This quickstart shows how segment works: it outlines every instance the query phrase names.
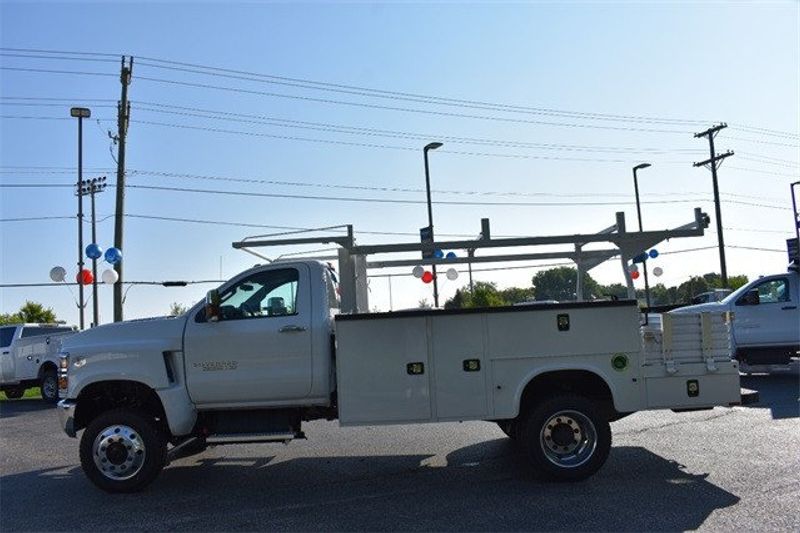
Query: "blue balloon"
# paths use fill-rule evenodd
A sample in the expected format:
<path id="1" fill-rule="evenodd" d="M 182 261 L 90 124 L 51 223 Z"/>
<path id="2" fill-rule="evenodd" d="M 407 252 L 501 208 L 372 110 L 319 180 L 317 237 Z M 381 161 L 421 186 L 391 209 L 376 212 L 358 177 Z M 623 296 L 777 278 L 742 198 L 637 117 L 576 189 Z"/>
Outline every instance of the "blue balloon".
<path id="1" fill-rule="evenodd" d="M 659 252 L 655 249 L 651 249 L 649 252 L 649 257 L 654 259 L 658 257 L 659 256 Z"/>
<path id="2" fill-rule="evenodd" d="M 114 247 L 110 247 L 112 248 L 107 249 L 105 253 L 104 257 L 107 262 L 111 264 L 115 264 L 119 262 L 122 258 L 122 252 L 118 249 Z"/>
<path id="3" fill-rule="evenodd" d="M 632 261 L 635 263 L 641 263 L 645 262 L 648 256 L 649 255 L 645 252 L 646 253 L 642 253 L 635 256 Z"/>
<path id="4" fill-rule="evenodd" d="M 440 249 L 436 249 L 434 252 L 434 257 L 438 259 L 440 259 L 444 257 L 444 252 Z"/>
<path id="5" fill-rule="evenodd" d="M 101 247 L 95 243 L 92 243 L 87 246 L 85 250 L 86 256 L 93 260 L 101 258 L 103 255 L 103 251 Z"/>
<path id="6" fill-rule="evenodd" d="M 457 256 L 455 252 L 454 252 L 451 251 L 446 254 L 446 258 L 449 259 L 455 259 Z"/>

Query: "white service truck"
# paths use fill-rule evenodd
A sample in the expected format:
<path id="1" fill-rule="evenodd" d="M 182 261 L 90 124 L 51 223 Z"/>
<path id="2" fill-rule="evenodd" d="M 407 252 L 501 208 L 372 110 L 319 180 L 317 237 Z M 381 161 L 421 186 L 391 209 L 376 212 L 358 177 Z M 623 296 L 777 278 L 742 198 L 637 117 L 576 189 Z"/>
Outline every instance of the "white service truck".
<path id="1" fill-rule="evenodd" d="M 796 266 L 792 265 L 787 272 L 761 277 L 741 287 L 719 302 L 712 302 L 679 308 L 670 314 L 681 314 L 707 312 L 720 313 L 729 313 L 732 318 L 732 338 L 735 358 L 740 362 L 742 371 L 779 369 L 786 368 L 800 356 L 800 275 Z"/>
<path id="2" fill-rule="evenodd" d="M 74 328 L 58 324 L 27 324 L 0 325 L 0 388 L 9 399 L 17 399 L 22 397 L 28 388 L 40 387 L 41 395 L 44 400 L 53 403 L 58 402 L 57 372 L 58 356 L 62 341 L 65 337 L 74 333 Z"/>
<path id="3" fill-rule="evenodd" d="M 530 464 L 550 478 L 573 481 L 591 476 L 606 461 L 612 441 L 609 422 L 645 409 L 697 410 L 741 404 L 738 363 L 731 359 L 728 324 L 721 313 L 665 317 L 663 328 L 642 330 L 636 301 L 569 303 L 459 310 L 415 310 L 385 313 L 341 314 L 335 273 L 323 262 L 304 260 L 255 267 L 229 280 L 182 316 L 124 322 L 100 326 L 65 339 L 60 360 L 60 419 L 66 433 L 74 438 L 81 429 L 80 461 L 90 481 L 108 492 L 136 492 L 154 480 L 170 458 L 202 450 L 209 445 L 258 442 L 284 442 L 303 437 L 301 422 L 316 419 L 336 419 L 345 426 L 476 420 L 493 421 L 521 445 Z"/>

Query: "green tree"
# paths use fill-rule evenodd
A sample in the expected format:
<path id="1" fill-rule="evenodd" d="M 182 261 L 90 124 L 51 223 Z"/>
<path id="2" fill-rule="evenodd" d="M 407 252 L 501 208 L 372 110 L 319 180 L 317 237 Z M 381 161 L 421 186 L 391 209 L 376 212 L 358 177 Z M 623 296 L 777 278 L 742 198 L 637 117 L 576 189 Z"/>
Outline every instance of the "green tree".
<path id="1" fill-rule="evenodd" d="M 184 305 L 177 302 L 173 302 L 170 306 L 169 316 L 176 316 L 184 314 L 188 309 L 188 307 Z"/>
<path id="2" fill-rule="evenodd" d="M 0 324 L 25 323 L 55 323 L 57 320 L 54 311 L 50 308 L 45 308 L 42 304 L 30 301 L 26 301 L 26 303 L 21 307 L 17 313 L 11 314 L 4 314 L 0 315 Z"/>
<path id="3" fill-rule="evenodd" d="M 485 282 L 476 282 L 472 291 L 465 287 L 457 290 L 455 295 L 446 301 L 444 305 L 445 309 L 455 309 L 481 307 L 493 307 L 504 306 L 531 298 L 532 296 L 524 296 L 533 293 L 531 289 L 512 288 L 501 291 L 497 289 L 496 284 Z M 510 299 L 509 294 L 514 300 Z"/>
<path id="4" fill-rule="evenodd" d="M 576 299 L 577 269 L 569 267 L 558 267 L 538 272 L 532 280 L 536 300 L 547 300 L 568 301 Z M 588 299 L 600 297 L 602 292 L 600 286 L 588 273 L 584 273 L 583 282 L 584 297 Z"/>

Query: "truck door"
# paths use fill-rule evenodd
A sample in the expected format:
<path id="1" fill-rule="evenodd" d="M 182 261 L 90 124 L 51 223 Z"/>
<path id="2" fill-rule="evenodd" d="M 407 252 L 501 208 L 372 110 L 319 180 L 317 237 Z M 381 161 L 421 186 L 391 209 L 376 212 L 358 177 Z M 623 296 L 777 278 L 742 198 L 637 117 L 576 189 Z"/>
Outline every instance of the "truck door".
<path id="1" fill-rule="evenodd" d="M 779 346 L 797 343 L 798 319 L 798 306 L 796 289 L 792 287 L 788 276 L 766 278 L 755 285 L 737 300 L 734 312 L 734 336 L 737 346 Z M 758 304 L 748 295 L 756 290 L 758 294 Z"/>
<path id="2" fill-rule="evenodd" d="M 264 404 L 281 401 L 302 399 L 309 395 L 312 384 L 311 301 L 309 268 L 303 264 L 298 266 L 271 268 L 248 274 L 237 280 L 220 294 L 222 316 L 218 322 L 207 321 L 203 309 L 188 319 L 184 343 L 188 392 L 197 404 Z"/>
<path id="3" fill-rule="evenodd" d="M 11 348 L 16 330 L 15 326 L 0 328 L 0 381 L 4 383 L 12 382 L 16 382 L 15 359 L 11 352 Z"/>

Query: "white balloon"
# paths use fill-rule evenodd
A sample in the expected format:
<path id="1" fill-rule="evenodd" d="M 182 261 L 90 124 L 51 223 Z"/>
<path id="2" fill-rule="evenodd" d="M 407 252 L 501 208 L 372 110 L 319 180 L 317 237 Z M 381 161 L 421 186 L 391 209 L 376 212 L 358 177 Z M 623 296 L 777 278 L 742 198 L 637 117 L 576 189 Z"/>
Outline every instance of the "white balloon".
<path id="1" fill-rule="evenodd" d="M 459 275 L 458 271 L 454 268 L 451 268 L 446 271 L 446 276 L 448 280 L 453 281 L 457 279 Z"/>
<path id="2" fill-rule="evenodd" d="M 636 263 L 632 263 L 629 267 L 629 271 L 632 272 L 638 272 L 639 269 L 637 264 Z"/>
<path id="3" fill-rule="evenodd" d="M 65 280 L 66 274 L 66 270 L 60 266 L 56 266 L 51 269 L 49 274 L 52 281 L 57 282 L 61 282 Z"/>
<path id="4" fill-rule="evenodd" d="M 113 284 L 117 282 L 119 278 L 118 273 L 113 269 L 107 269 L 103 271 L 101 276 L 103 283 L 108 284 Z"/>
<path id="5" fill-rule="evenodd" d="M 423 267 L 418 265 L 413 268 L 412 272 L 414 277 L 418 279 L 422 277 L 424 273 L 424 269 Z"/>
<path id="6" fill-rule="evenodd" d="M 663 274 L 663 269 L 660 267 L 655 267 L 653 270 L 653 272 L 654 276 L 659 277 Z"/>

